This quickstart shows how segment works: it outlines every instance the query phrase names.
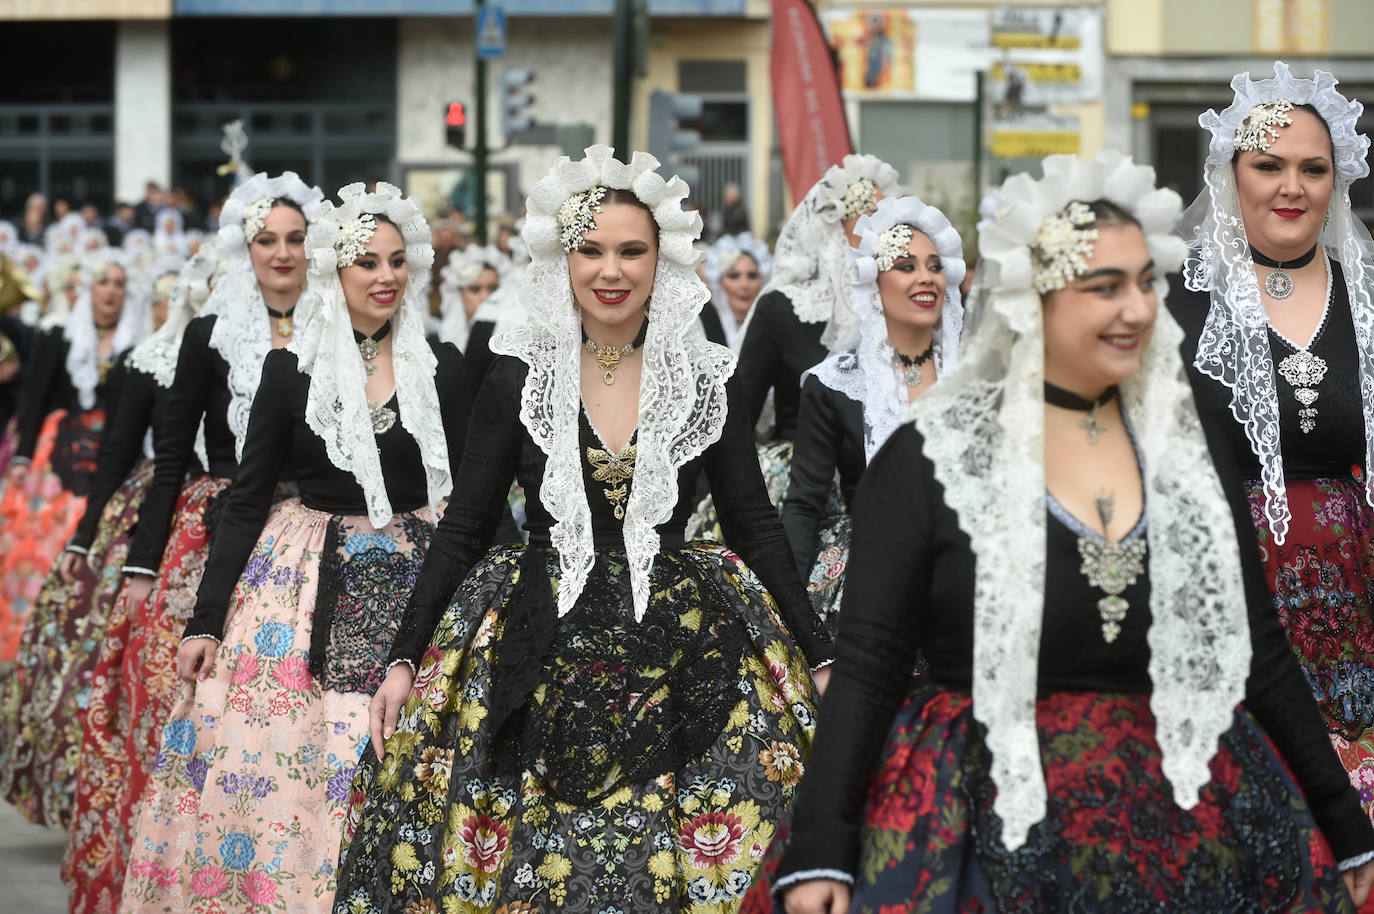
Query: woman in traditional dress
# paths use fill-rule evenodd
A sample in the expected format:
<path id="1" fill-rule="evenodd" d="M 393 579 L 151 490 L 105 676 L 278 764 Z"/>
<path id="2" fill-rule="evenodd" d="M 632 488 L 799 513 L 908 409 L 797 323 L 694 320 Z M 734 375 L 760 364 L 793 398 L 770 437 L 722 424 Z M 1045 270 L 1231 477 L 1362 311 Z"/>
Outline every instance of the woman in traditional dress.
<path id="1" fill-rule="evenodd" d="M 712 293 L 711 308 L 702 310 L 702 320 L 709 340 L 732 347 L 739 335 L 739 329 L 771 274 L 772 256 L 766 243 L 746 231 L 737 235 L 723 235 L 707 248 L 703 264 L 704 279 Z"/>
<path id="2" fill-rule="evenodd" d="M 1374 243 L 1350 204 L 1350 184 L 1368 175 L 1368 138 L 1356 130 L 1363 106 L 1339 94 L 1333 75 L 1317 70 L 1312 80 L 1295 78 L 1284 63 L 1276 62 L 1273 78 L 1255 81 L 1243 73 L 1233 79 L 1234 102 L 1219 115 L 1209 110 L 1199 121 L 1211 134 L 1204 190 L 1180 225 L 1193 250 L 1187 268 L 1170 297 L 1170 306 L 1185 331 L 1184 358 L 1195 370 L 1198 401 L 1205 420 L 1216 424 L 1241 466 L 1272 602 L 1320 708 L 1329 738 L 1374 818 L 1374 502 L 1374 485 L 1368 477 L 1374 438 Z"/>
<path id="3" fill-rule="evenodd" d="M 813 719 L 810 665 L 826 661 L 830 643 L 807 603 L 775 511 L 766 498 L 729 351 L 704 339 L 694 324 L 709 294 L 694 272 L 700 217 L 681 208 L 689 190 L 679 178 L 664 182 L 654 158 L 638 152 L 627 166 L 596 145 L 579 162 L 561 158 L 530 193 L 524 234 L 533 258 L 521 293 L 527 322 L 492 342 L 497 358 L 478 397 L 462 473 L 391 655 L 391 669 L 372 706 L 373 746 L 354 783 L 353 840 L 344 855 L 335 911 L 607 909 L 642 912 L 739 908 L 799 776 Z M 694 482 L 703 470 L 710 479 L 733 552 L 719 545 L 681 540 Z M 518 475 L 528 494 L 530 545 L 487 549 L 511 477 Z"/>
<path id="4" fill-rule="evenodd" d="M 466 430 L 468 398 L 461 381 L 461 354 L 446 344 L 431 347 L 424 335 L 423 282 L 409 282 L 410 271 L 422 277 L 433 259 L 429 229 L 416 202 L 380 181 L 372 194 L 356 183 L 340 189 L 341 206 L 326 204 L 308 233 L 310 321 L 290 347 L 268 353 L 238 476 L 230 490 L 191 620 L 177 656 L 178 676 L 194 685 L 194 698 L 167 725 L 135 835 L 121 910 L 173 912 L 263 907 L 305 912 L 329 910 L 350 782 L 368 736 L 367 701 L 382 679 L 388 650 L 433 531 L 434 509 L 448 493 Z M 270 504 L 279 473 L 288 460 L 296 469 L 301 498 Z"/>
<path id="5" fill-rule="evenodd" d="M 170 293 L 166 320 L 155 335 L 131 351 L 110 439 L 102 448 L 102 456 L 86 518 L 67 550 L 99 573 L 100 610 L 109 616 L 81 668 L 83 713 L 77 769 L 64 787 L 72 809 L 62 870 L 72 914 L 114 914 L 127 861 L 132 806 L 146 779 L 147 762 L 134 751 L 136 733 L 157 725 L 145 716 L 153 713 L 141 699 L 156 686 L 148 680 L 157 670 L 156 662 L 144 653 L 147 641 L 133 625 L 129 601 L 118 599 L 130 531 L 124 532 L 121 550 L 105 548 L 99 566 L 94 565 L 97 548 L 83 550 L 84 530 L 99 499 L 97 493 L 144 453 L 149 429 L 163 424 L 182 334 L 209 297 L 209 282 L 218 262 L 211 244 L 189 260 Z M 153 473 L 153 461 L 143 459 L 124 484 L 126 490 L 138 479 L 145 487 Z M 62 572 L 66 577 L 80 574 L 80 566 L 72 557 L 64 557 Z M 116 516 L 107 511 L 95 541 L 110 537 L 106 529 Z M 137 511 L 142 499 L 124 498 Z M 164 674 L 171 677 L 170 662 Z"/>
<path id="6" fill-rule="evenodd" d="M 818 612 L 834 632 L 848 556 L 850 523 L 847 512 L 828 524 L 831 513 L 830 500 L 837 474 L 844 506 L 850 506 L 867 463 L 901 422 L 911 402 L 955 366 L 963 315 L 959 287 L 965 273 L 961 238 L 944 214 L 914 197 L 883 198 L 874 213 L 860 217 L 853 231 L 860 241 L 853 253 L 857 281 L 851 295 L 857 321 L 834 353 L 803 375 L 801 402 L 783 520 L 797 565 Z"/>
<path id="7" fill-rule="evenodd" d="M 1059 155 L 1044 160 L 1042 181 L 1016 174 L 1003 185 L 996 217 L 979 225 L 983 275 L 974 290 L 976 323 L 954 371 L 912 405 L 911 417 L 875 456 L 859 486 L 839 654 L 777 887 L 789 914 L 888 911 L 918 897 L 928 911 L 1350 912 L 1374 879 L 1374 832 L 1340 766 L 1322 744 L 1319 715 L 1269 604 L 1233 459 L 1199 421 L 1178 349 L 1183 334 L 1158 302 L 1186 250 L 1169 232 L 1179 208 L 1176 193 L 1155 189 L 1153 171 L 1110 151 L 1090 163 Z M 932 674 L 913 683 L 910 671 L 919 649 Z"/>
<path id="8" fill-rule="evenodd" d="M 84 255 L 79 273 L 80 296 L 59 333 L 41 334 L 26 381 L 19 414 L 17 446 L 6 472 L 4 491 L 0 498 L 0 660 L 14 659 L 22 631 L 47 575 L 80 520 L 98 456 L 100 437 L 106 418 L 106 381 L 119 356 L 149 334 L 147 296 L 127 295 L 130 273 L 122 254 L 111 248 Z"/>
<path id="9" fill-rule="evenodd" d="M 440 341 L 450 343 L 464 353 L 464 363 L 473 391 L 479 387 L 492 358 L 489 345 L 497 321 L 501 315 L 500 300 L 496 295 L 514 267 L 510 257 L 493 246 L 474 245 L 451 253 L 447 263 L 441 271 L 441 303 L 442 317 L 437 335 Z"/>

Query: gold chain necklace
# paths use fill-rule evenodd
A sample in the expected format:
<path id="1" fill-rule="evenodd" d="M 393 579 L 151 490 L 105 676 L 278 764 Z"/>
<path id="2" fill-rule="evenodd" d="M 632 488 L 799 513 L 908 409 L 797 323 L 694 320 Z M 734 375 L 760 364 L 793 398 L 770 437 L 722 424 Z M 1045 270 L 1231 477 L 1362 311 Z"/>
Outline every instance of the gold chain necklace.
<path id="1" fill-rule="evenodd" d="M 614 372 L 623 358 L 633 353 L 637 348 L 634 343 L 629 343 L 622 346 L 609 345 L 601 346 L 588 337 L 583 344 L 583 348 L 594 355 L 603 373 L 603 383 L 609 386 L 614 384 Z"/>

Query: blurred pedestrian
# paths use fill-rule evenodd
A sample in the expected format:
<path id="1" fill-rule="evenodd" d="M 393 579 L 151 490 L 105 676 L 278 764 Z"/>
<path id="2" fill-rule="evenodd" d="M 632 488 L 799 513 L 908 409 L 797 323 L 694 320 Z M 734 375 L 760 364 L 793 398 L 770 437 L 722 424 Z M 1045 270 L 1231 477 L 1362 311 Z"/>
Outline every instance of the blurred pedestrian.
<path id="1" fill-rule="evenodd" d="M 719 216 L 721 234 L 736 235 L 751 231 L 751 223 L 747 208 L 743 201 L 740 185 L 732 182 L 725 185 L 722 192 L 722 206 Z"/>
<path id="2" fill-rule="evenodd" d="M 44 244 L 46 230 L 49 224 L 47 199 L 43 194 L 35 192 L 27 197 L 23 214 L 19 228 L 19 238 L 21 242 L 40 246 Z"/>

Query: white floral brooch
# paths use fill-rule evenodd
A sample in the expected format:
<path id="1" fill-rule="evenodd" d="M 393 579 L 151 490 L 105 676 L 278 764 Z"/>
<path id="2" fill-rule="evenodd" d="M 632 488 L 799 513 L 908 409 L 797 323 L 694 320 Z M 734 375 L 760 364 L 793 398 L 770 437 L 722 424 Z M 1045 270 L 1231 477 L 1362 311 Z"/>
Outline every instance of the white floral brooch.
<path id="1" fill-rule="evenodd" d="M 561 205 L 556 214 L 556 219 L 560 233 L 560 241 L 565 252 L 570 252 L 580 245 L 586 233 L 595 229 L 595 215 L 602 212 L 601 202 L 607 191 L 607 187 L 599 185 L 587 190 L 572 194 Z"/>
<path id="2" fill-rule="evenodd" d="M 275 202 L 275 197 L 263 197 L 245 207 L 243 218 L 243 228 L 244 238 L 249 242 L 265 228 L 266 220 Z"/>
<path id="3" fill-rule="evenodd" d="M 365 251 L 366 245 L 374 235 L 377 228 L 376 217 L 370 213 L 361 213 L 357 218 L 343 223 L 339 228 L 334 244 L 338 269 L 352 265 Z"/>
<path id="4" fill-rule="evenodd" d="M 1292 119 L 1286 113 L 1294 108 L 1293 102 L 1283 99 L 1276 99 L 1253 107 L 1238 129 L 1234 141 L 1235 148 L 1239 151 L 1253 150 L 1263 152 L 1278 138 L 1278 127 L 1292 125 Z"/>
<path id="5" fill-rule="evenodd" d="M 868 178 L 861 178 L 849 184 L 842 199 L 843 213 L 843 221 L 870 213 L 876 207 L 878 200 L 878 186 L 874 181 Z"/>
<path id="6" fill-rule="evenodd" d="M 876 243 L 873 256 L 877 269 L 881 272 L 891 270 L 896 261 L 909 254 L 909 245 L 914 233 L 913 226 L 903 223 L 897 223 L 880 234 Z"/>
<path id="7" fill-rule="evenodd" d="M 1098 237 L 1097 228 L 1082 228 L 1095 222 L 1095 218 L 1087 204 L 1073 200 L 1062 209 L 1047 216 L 1041 224 L 1032 247 L 1032 284 L 1037 293 L 1044 294 L 1062 288 L 1088 269 L 1087 258 L 1093 254 L 1093 243 Z"/>

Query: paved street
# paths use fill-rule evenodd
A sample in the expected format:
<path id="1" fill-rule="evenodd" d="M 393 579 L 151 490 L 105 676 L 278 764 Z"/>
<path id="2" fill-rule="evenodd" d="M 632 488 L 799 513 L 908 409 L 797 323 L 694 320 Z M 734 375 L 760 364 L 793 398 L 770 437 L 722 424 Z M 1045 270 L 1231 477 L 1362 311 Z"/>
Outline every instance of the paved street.
<path id="1" fill-rule="evenodd" d="M 0 912 L 7 914 L 63 914 L 67 909 L 67 893 L 60 880 L 59 869 L 65 843 L 65 833 L 31 825 L 7 803 L 0 802 Z"/>

